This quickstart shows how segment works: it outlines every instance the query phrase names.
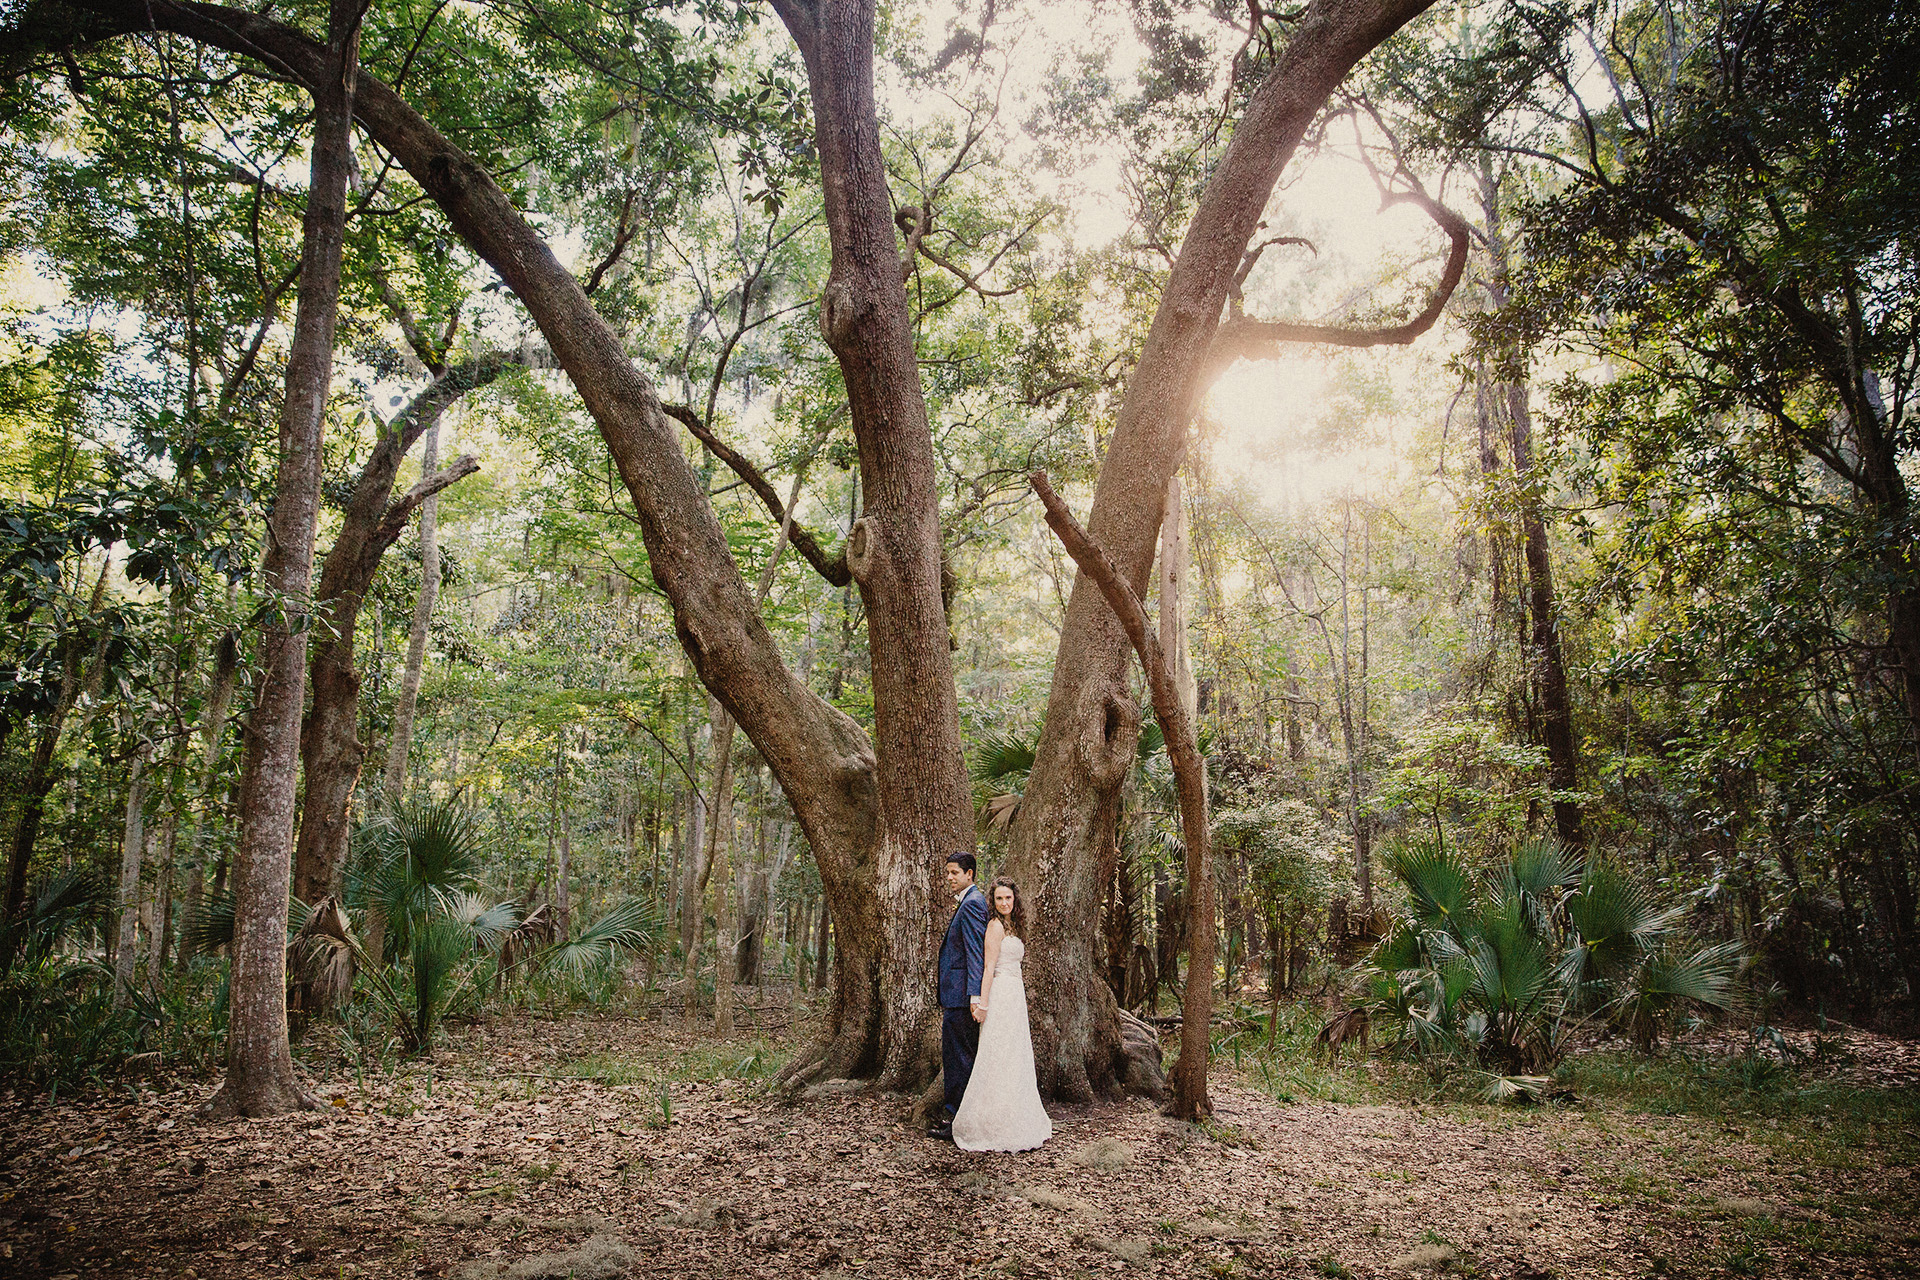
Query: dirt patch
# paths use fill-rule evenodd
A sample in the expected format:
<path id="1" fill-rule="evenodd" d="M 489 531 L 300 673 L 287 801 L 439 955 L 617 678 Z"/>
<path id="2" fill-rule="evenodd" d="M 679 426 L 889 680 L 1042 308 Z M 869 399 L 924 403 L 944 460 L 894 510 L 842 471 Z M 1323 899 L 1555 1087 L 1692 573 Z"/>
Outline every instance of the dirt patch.
<path id="1" fill-rule="evenodd" d="M 513 1019 L 472 1028 L 427 1071 L 364 1085 L 318 1081 L 325 1111 L 264 1121 L 206 1124 L 193 1116 L 206 1085 L 114 1101 L 0 1099 L 0 1275 L 245 1279 L 272 1275 L 537 1280 L 543 1277 L 1096 1276 L 1397 1276 L 1439 1270 L 1494 1277 L 1720 1274 L 1882 1276 L 1919 1263 L 1914 1179 L 1867 1148 L 1814 1168 L 1757 1126 L 1589 1109 L 1278 1104 L 1223 1071 L 1214 1086 L 1219 1121 L 1210 1132 L 1167 1121 L 1143 1101 L 1055 1111 L 1055 1140 L 1020 1155 L 966 1153 L 922 1137 L 908 1122 L 910 1101 L 834 1088 L 790 1108 L 732 1080 L 663 1084 L 647 1064 L 702 1052 L 725 1073 L 751 1046 L 695 1041 L 650 1019 Z"/>

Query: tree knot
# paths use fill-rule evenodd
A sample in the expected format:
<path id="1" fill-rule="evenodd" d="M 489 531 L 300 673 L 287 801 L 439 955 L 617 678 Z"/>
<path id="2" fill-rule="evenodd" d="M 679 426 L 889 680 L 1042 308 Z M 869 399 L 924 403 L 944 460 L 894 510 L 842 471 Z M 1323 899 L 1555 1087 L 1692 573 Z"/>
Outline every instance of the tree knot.
<path id="1" fill-rule="evenodd" d="M 1120 785 L 1132 764 L 1137 747 L 1140 728 L 1140 708 L 1123 687 L 1097 679 L 1085 686 L 1079 699 L 1077 753 L 1094 786 L 1103 791 Z"/>
<path id="2" fill-rule="evenodd" d="M 837 349 L 852 338 L 859 308 L 854 289 L 844 281 L 831 279 L 822 293 L 820 312 L 820 326 L 823 337 L 830 347 Z"/>
<path id="3" fill-rule="evenodd" d="M 862 584 L 866 583 L 873 565 L 879 539 L 878 528 L 870 518 L 862 517 L 854 522 L 849 532 L 845 550 L 847 566 L 854 579 Z"/>

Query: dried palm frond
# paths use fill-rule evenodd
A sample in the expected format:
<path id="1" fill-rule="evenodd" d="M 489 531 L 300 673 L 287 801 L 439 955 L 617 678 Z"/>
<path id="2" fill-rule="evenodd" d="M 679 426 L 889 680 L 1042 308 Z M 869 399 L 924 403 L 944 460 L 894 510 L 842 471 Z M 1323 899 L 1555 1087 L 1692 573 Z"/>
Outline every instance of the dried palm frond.
<path id="1" fill-rule="evenodd" d="M 288 947 L 289 1008 L 309 1014 L 325 1012 L 344 1004 L 351 995 L 356 971 L 355 948 L 345 912 L 338 900 L 330 896 L 316 904 Z"/>

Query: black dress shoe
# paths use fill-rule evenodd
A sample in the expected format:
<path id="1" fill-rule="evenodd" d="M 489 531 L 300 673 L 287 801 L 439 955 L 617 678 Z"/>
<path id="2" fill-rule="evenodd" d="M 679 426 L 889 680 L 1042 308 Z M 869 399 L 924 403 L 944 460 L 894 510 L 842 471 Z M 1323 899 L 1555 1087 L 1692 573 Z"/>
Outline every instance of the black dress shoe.
<path id="1" fill-rule="evenodd" d="M 936 1121 L 928 1125 L 926 1132 L 929 1138 L 951 1141 L 953 1137 L 952 1121 Z"/>

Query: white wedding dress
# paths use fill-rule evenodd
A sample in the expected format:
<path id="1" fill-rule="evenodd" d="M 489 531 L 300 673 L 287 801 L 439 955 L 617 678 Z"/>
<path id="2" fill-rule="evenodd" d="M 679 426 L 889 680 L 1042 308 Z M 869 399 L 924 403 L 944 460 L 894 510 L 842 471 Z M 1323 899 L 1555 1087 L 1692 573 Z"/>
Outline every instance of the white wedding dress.
<path id="1" fill-rule="evenodd" d="M 988 997 L 988 1012 L 982 1027 L 973 1070 L 952 1126 L 953 1140 L 959 1148 L 975 1151 L 1023 1151 L 1040 1146 L 1052 1136 L 1052 1124 L 1039 1096 L 1021 962 L 1025 952 L 1022 939 L 1010 935 L 1002 940 Z"/>

